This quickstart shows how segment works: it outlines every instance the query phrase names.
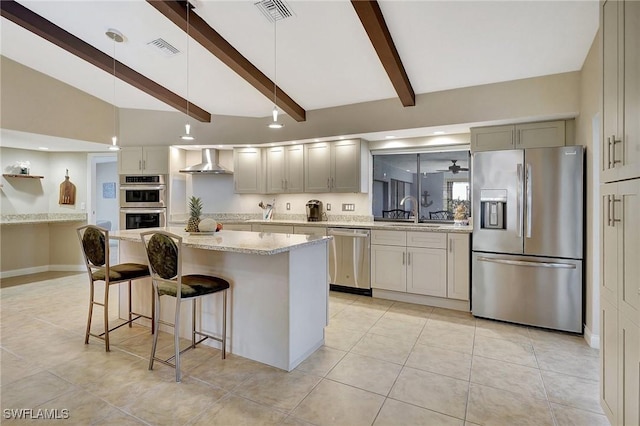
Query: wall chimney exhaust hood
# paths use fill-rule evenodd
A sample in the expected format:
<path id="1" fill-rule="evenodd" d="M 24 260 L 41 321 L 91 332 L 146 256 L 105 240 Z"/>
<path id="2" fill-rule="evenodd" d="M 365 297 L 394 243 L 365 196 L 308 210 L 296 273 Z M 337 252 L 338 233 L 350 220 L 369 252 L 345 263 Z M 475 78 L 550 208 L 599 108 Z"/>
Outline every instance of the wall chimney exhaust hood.
<path id="1" fill-rule="evenodd" d="M 202 150 L 202 162 L 198 164 L 193 165 L 180 170 L 180 172 L 185 173 L 190 173 L 194 174 L 198 173 L 215 174 L 232 174 L 233 172 L 223 167 L 219 164 L 218 157 L 218 150 L 210 148 L 206 148 Z"/>

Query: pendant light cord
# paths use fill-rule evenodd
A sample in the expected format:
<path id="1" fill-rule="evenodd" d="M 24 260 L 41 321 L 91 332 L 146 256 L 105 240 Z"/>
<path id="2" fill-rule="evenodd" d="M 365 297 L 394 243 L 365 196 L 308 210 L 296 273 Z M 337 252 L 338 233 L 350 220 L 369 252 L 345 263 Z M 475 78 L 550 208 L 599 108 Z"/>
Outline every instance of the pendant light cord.
<path id="1" fill-rule="evenodd" d="M 114 36 L 113 39 L 113 96 L 113 101 L 112 105 L 113 109 L 113 118 L 114 138 L 116 138 L 116 145 L 117 143 L 117 136 L 116 109 L 115 103 L 116 101 L 116 36 Z"/>
<path id="2" fill-rule="evenodd" d="M 186 103 L 187 121 L 188 124 L 190 120 L 189 115 L 189 43 L 189 38 L 190 20 L 189 21 L 190 9 L 189 11 L 190 6 L 188 0 L 186 3 L 187 23 L 186 33 L 187 37 L 186 58 Z"/>
<path id="3" fill-rule="evenodd" d="M 276 26 L 277 20 L 275 15 L 273 16 L 274 20 L 274 108 L 278 107 L 277 106 L 277 98 L 276 94 L 277 86 L 277 31 L 277 24 Z"/>

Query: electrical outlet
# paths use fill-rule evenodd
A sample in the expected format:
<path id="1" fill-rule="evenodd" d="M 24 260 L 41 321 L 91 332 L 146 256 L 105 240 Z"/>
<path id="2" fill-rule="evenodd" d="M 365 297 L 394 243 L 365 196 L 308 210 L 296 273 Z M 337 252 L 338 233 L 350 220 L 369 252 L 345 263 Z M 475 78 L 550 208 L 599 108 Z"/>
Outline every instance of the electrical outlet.
<path id="1" fill-rule="evenodd" d="M 355 211 L 355 204 L 351 203 L 343 203 L 342 206 L 342 211 Z"/>
<path id="2" fill-rule="evenodd" d="M 290 210 L 291 207 L 289 202 L 287 202 L 286 205 L 286 210 Z"/>
<path id="3" fill-rule="evenodd" d="M 327 211 L 331 211 L 331 204 L 329 203 L 327 203 L 326 207 Z"/>

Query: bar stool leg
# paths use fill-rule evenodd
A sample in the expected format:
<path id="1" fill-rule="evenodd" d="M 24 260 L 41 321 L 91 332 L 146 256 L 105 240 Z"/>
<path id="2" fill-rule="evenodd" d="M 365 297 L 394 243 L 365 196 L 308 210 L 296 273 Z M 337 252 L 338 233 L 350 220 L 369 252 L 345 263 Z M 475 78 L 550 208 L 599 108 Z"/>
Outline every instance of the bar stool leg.
<path id="1" fill-rule="evenodd" d="M 108 282 L 105 282 L 105 290 L 103 307 L 104 309 L 104 333 L 105 347 L 107 352 L 110 352 L 109 336 L 109 287 Z"/>
<path id="2" fill-rule="evenodd" d="M 192 301 L 192 343 L 191 348 L 195 348 L 196 342 L 196 310 L 197 308 L 196 299 L 195 297 Z"/>
<path id="3" fill-rule="evenodd" d="M 153 316 L 153 323 L 152 328 L 156 330 L 154 334 L 149 365 L 149 370 L 152 370 L 154 362 L 156 352 L 158 336 L 158 324 L 160 316 L 160 304 L 159 295 L 157 291 L 152 286 L 153 292 L 153 307 L 154 311 Z"/>
<path id="4" fill-rule="evenodd" d="M 154 334 L 156 329 L 155 319 L 156 315 L 155 308 L 156 304 L 155 293 L 152 283 L 151 289 L 152 295 L 151 301 L 152 299 L 152 306 L 151 313 L 152 311 L 151 318 L 151 334 Z"/>
<path id="5" fill-rule="evenodd" d="M 132 326 L 132 284 L 131 279 L 128 283 L 128 320 L 129 322 L 128 325 L 130 329 Z"/>
<path id="6" fill-rule="evenodd" d="M 88 344 L 89 342 L 90 333 L 91 329 L 92 318 L 94 303 L 94 298 L 95 288 L 94 281 L 91 281 L 90 284 L 89 307 L 87 323 L 85 338 L 85 344 Z"/>
<path id="7" fill-rule="evenodd" d="M 177 303 L 176 306 L 174 328 L 174 338 L 175 360 L 176 378 L 176 382 L 181 382 L 180 363 L 180 355 L 179 338 L 180 324 L 179 326 L 180 314 L 180 307 L 181 303 Z"/>
<path id="8" fill-rule="evenodd" d="M 227 291 L 226 288 L 223 292 L 223 318 L 222 325 L 223 323 L 222 338 L 222 359 L 226 359 L 226 331 L 227 327 L 226 323 L 227 319 Z"/>

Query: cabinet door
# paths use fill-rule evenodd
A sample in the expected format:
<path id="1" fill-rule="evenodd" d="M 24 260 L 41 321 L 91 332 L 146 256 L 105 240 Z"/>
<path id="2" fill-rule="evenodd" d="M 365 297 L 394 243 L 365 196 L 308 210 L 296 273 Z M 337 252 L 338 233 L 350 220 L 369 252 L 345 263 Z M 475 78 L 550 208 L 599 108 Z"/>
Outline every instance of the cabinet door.
<path id="1" fill-rule="evenodd" d="M 326 228 L 319 226 L 294 226 L 293 233 L 298 234 L 318 236 L 326 236 Z"/>
<path id="2" fill-rule="evenodd" d="M 285 192 L 285 147 L 281 146 L 279 147 L 273 147 L 266 150 L 266 170 L 267 174 L 266 185 L 266 193 L 280 193 Z"/>
<path id="3" fill-rule="evenodd" d="M 406 292 L 407 288 L 406 283 L 407 278 L 406 263 L 406 251 L 405 247 L 377 245 L 371 245 L 371 274 L 372 288 Z"/>
<path id="4" fill-rule="evenodd" d="M 273 233 L 292 234 L 293 234 L 293 226 L 289 225 L 280 225 L 262 224 L 261 227 L 261 232 Z"/>
<path id="5" fill-rule="evenodd" d="M 223 224 L 223 228 L 224 230 L 237 231 L 252 231 L 252 225 L 250 224 Z"/>
<path id="6" fill-rule="evenodd" d="M 239 149 L 234 149 L 234 185 L 236 193 L 259 193 L 263 192 L 262 160 L 260 148 L 241 148 Z"/>
<path id="7" fill-rule="evenodd" d="M 521 124 L 516 125 L 516 149 L 526 148 L 551 147 L 565 146 L 565 121 L 561 120 L 560 121 L 544 122 Z"/>
<path id="8" fill-rule="evenodd" d="M 640 199 L 640 178 L 617 183 L 617 193 L 612 211 L 612 215 L 615 220 L 614 224 L 617 231 L 618 289 L 618 308 L 625 314 L 631 318 L 640 318 Z"/>
<path id="9" fill-rule="evenodd" d="M 447 240 L 448 244 L 447 261 L 447 297 L 462 300 L 469 300 L 470 288 L 470 252 L 469 235 L 465 234 L 448 234 Z"/>
<path id="10" fill-rule="evenodd" d="M 471 128 L 471 151 L 478 151 L 513 149 L 515 145 L 514 142 L 515 138 L 514 136 L 515 128 L 513 125 L 508 125 L 504 126 L 495 126 L 476 128 Z"/>
<path id="11" fill-rule="evenodd" d="M 361 159 L 360 144 L 360 140 L 349 140 L 345 141 L 334 142 L 332 148 L 331 188 L 331 192 L 360 192 L 360 165 Z"/>
<path id="12" fill-rule="evenodd" d="M 640 326 L 624 315 L 619 316 L 619 332 L 618 336 L 620 357 L 619 372 L 619 392 L 621 406 L 618 413 L 623 417 L 618 419 L 620 424 L 625 425 L 640 425 L 640 419 Z"/>
<path id="13" fill-rule="evenodd" d="M 159 174 L 169 174 L 169 148 L 164 146 L 152 146 L 148 147 L 143 147 L 142 151 L 143 153 L 143 173 L 152 175 Z"/>
<path id="14" fill-rule="evenodd" d="M 600 293 L 602 297 L 607 299 L 617 307 L 618 289 L 618 235 L 617 222 L 613 222 L 612 211 L 613 203 L 613 198 L 616 197 L 617 184 L 612 183 L 606 184 L 600 186 L 601 206 L 601 252 L 600 259 L 601 265 L 600 270 L 601 278 Z"/>
<path id="15" fill-rule="evenodd" d="M 447 251 L 442 249 L 419 248 L 407 247 L 407 292 L 411 293 L 442 297 L 447 297 Z"/>
<path id="16" fill-rule="evenodd" d="M 317 192 L 321 193 L 330 191 L 331 163 L 330 143 L 317 143 L 315 144 L 309 144 L 305 145 L 304 162 L 304 192 Z"/>
<path id="17" fill-rule="evenodd" d="M 143 161 L 142 147 L 122 147 L 118 152 L 118 174 L 135 175 L 142 173 L 142 159 Z"/>
<path id="18" fill-rule="evenodd" d="M 622 128 L 622 106 L 620 100 L 621 84 L 619 61 L 622 57 L 619 51 L 618 43 L 620 27 L 618 24 L 619 20 L 619 13 L 622 9 L 618 0 L 609 0 L 602 5 L 601 24 L 603 55 L 603 116 L 602 120 L 603 132 L 601 179 L 605 182 L 610 182 L 617 179 L 617 173 L 615 160 L 619 158 L 620 143 L 615 143 L 621 136 L 619 132 Z"/>
<path id="19" fill-rule="evenodd" d="M 304 145 L 292 145 L 285 147 L 286 154 L 285 157 L 285 191 L 291 193 L 302 193 L 304 190 Z"/>
<path id="20" fill-rule="evenodd" d="M 612 425 L 619 424 L 617 419 L 618 407 L 618 354 L 618 310 L 604 298 L 600 298 L 600 305 L 601 339 L 600 362 L 601 366 L 600 383 L 601 388 L 600 391 L 601 405 L 604 411 Z"/>
<path id="21" fill-rule="evenodd" d="M 623 73 L 624 83 L 623 106 L 624 116 L 623 120 L 624 128 L 621 145 L 621 157 L 615 157 L 621 159 L 621 163 L 616 165 L 618 172 L 618 179 L 626 179 L 640 177 L 640 45 L 640 1 L 627 1 L 623 3 L 624 11 L 624 69 Z"/>

